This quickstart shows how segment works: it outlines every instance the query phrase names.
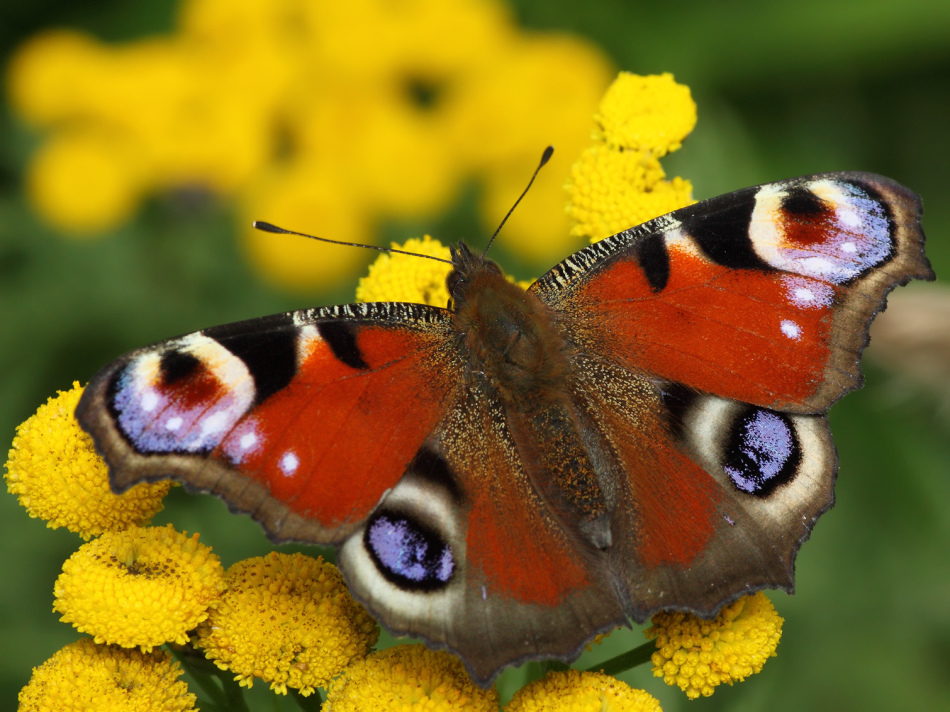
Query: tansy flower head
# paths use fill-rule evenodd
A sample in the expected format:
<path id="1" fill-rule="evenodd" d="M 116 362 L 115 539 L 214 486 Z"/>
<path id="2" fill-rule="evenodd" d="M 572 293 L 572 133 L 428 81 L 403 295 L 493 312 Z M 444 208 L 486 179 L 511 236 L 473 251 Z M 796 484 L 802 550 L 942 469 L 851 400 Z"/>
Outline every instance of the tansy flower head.
<path id="1" fill-rule="evenodd" d="M 648 639 L 656 639 L 657 652 L 652 655 L 654 676 L 663 678 L 666 684 L 679 687 L 692 699 L 713 694 L 715 686 L 723 683 L 732 684 L 760 671 L 768 658 L 773 656 L 781 636 L 782 618 L 778 616 L 770 601 L 761 591 L 751 596 L 747 596 L 722 609 L 715 619 L 706 621 L 684 612 L 661 612 L 652 618 L 652 627 L 644 631 Z"/>
<path id="2" fill-rule="evenodd" d="M 504 712 L 614 712 L 661 712 L 659 702 L 645 691 L 632 688 L 625 683 L 603 673 L 567 670 L 548 673 L 544 678 L 530 683 L 518 691 L 504 708 Z"/>
<path id="3" fill-rule="evenodd" d="M 137 485 L 121 495 L 112 494 L 109 486 L 107 466 L 95 451 L 92 440 L 78 425 L 74 412 L 83 390 L 77 382 L 70 391 L 60 393 L 38 409 L 37 413 L 18 427 L 6 466 L 7 490 L 16 495 L 32 517 L 44 519 L 51 528 L 65 527 L 87 539 L 107 531 L 124 529 L 134 524 L 144 524 L 163 507 L 162 502 L 170 487 L 170 482 Z"/>
<path id="4" fill-rule="evenodd" d="M 445 307 L 450 299 L 445 279 L 453 267 L 443 262 L 396 253 L 382 253 L 370 267 L 367 276 L 360 279 L 356 292 L 357 300 L 363 302 L 392 301 L 428 304 L 434 306 Z M 412 238 L 402 245 L 391 243 L 394 249 L 432 256 L 447 260 L 451 258 L 450 249 L 426 234 L 422 239 Z"/>
<path id="5" fill-rule="evenodd" d="M 30 681 L 19 693 L 19 712 L 116 712 L 184 712 L 195 709 L 195 695 L 189 693 L 185 683 L 177 679 L 182 673 L 177 662 L 172 661 L 168 653 L 158 650 L 148 653 L 95 644 L 91 639 L 84 638 L 61 649 L 42 665 L 34 669 Z"/>
<path id="6" fill-rule="evenodd" d="M 658 159 L 670 151 L 677 149 L 696 122 L 696 108 L 687 87 L 675 83 L 670 74 L 642 77 L 622 72 L 604 97 L 595 119 L 599 128 L 594 134 L 594 144 L 587 149 L 572 167 L 570 179 L 566 187 L 569 197 L 567 211 L 575 223 L 570 234 L 588 237 L 593 242 L 692 203 L 690 183 L 678 177 L 668 182 Z"/>
<path id="7" fill-rule="evenodd" d="M 325 712 L 373 712 L 383 709 L 405 712 L 496 712 L 498 704 L 497 691 L 479 689 L 473 682 L 458 658 L 444 651 L 433 651 L 420 644 L 397 646 L 371 654 L 364 660 L 349 667 L 342 676 L 333 681 L 328 690 Z"/>
<path id="8" fill-rule="evenodd" d="M 97 643 L 113 643 L 125 647 L 140 647 L 145 651 L 169 641 L 188 643 L 188 633 L 207 617 L 209 607 L 214 604 L 224 587 L 224 573 L 218 557 L 206 546 L 199 543 L 197 534 L 189 537 L 168 527 L 131 528 L 122 532 L 107 532 L 97 539 L 84 545 L 66 561 L 54 587 L 54 610 L 63 614 L 60 620 L 72 624 L 80 631 L 93 635 Z"/>
<path id="9" fill-rule="evenodd" d="M 609 147 L 636 151 L 659 158 L 679 148 L 685 138 L 694 128 L 697 118 L 696 106 L 687 86 L 675 83 L 672 74 L 641 76 L 622 71 L 605 94 L 594 119 L 598 129 L 594 136 Z"/>
<path id="10" fill-rule="evenodd" d="M 305 696 L 312 694 L 315 688 L 323 686 L 347 666 L 366 655 L 379 637 L 378 627 L 362 606 L 350 596 L 338 568 L 320 558 L 272 552 L 266 556 L 248 559 L 234 564 L 227 572 L 228 589 L 207 621 L 199 628 L 197 644 L 219 668 L 235 672 L 241 684 L 250 687 L 255 676 L 270 683 L 271 689 L 285 695 L 288 687 L 298 689 Z"/>

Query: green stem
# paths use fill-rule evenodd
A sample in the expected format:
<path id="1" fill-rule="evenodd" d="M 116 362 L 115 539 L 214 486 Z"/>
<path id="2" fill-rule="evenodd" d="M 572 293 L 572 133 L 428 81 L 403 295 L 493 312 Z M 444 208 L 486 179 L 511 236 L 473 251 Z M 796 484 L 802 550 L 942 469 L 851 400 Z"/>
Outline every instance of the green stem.
<path id="1" fill-rule="evenodd" d="M 180 660 L 182 664 L 205 693 L 209 695 L 214 703 L 233 712 L 250 712 L 245 699 L 243 690 L 238 683 L 234 681 L 232 673 L 220 669 L 197 651 L 190 645 L 169 647 L 173 654 Z M 220 689 L 214 681 L 215 677 L 220 684 Z"/>
<path id="2" fill-rule="evenodd" d="M 650 661 L 652 653 L 656 650 L 656 644 L 652 641 L 648 641 L 640 646 L 597 665 L 591 667 L 587 671 L 600 671 L 610 675 L 616 675 L 646 663 Z"/>
<path id="3" fill-rule="evenodd" d="M 211 698 L 211 702 L 217 706 L 223 707 L 227 702 L 218 681 L 218 677 L 215 672 L 207 668 L 210 662 L 194 653 L 192 649 L 168 645 L 168 648 L 185 670 L 207 696 Z"/>
<path id="4" fill-rule="evenodd" d="M 292 688 L 288 688 L 289 695 L 294 698 L 300 708 L 306 712 L 320 712 L 323 702 L 322 696 L 320 690 L 315 690 L 313 694 L 305 697 L 297 690 Z"/>

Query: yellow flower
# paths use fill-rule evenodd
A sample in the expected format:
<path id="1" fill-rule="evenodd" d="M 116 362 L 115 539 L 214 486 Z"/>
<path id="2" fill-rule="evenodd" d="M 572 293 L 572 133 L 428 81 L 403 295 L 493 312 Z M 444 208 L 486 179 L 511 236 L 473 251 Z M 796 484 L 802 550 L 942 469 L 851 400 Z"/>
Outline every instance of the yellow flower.
<path id="1" fill-rule="evenodd" d="M 144 187 L 142 167 L 128 149 L 129 144 L 117 135 L 99 130 L 76 129 L 60 132 L 48 141 L 31 157 L 26 176 L 27 192 L 32 202 L 51 224 L 74 236 L 94 236 L 119 225 L 128 219 L 138 207 Z"/>
<path id="2" fill-rule="evenodd" d="M 576 35 L 520 31 L 507 4 L 498 0 L 431 0 L 324 2 L 305 0 L 182 0 L 176 30 L 166 35 L 119 44 L 102 42 L 77 32 L 48 32 L 27 41 L 12 54 L 7 82 L 11 108 L 28 123 L 51 133 L 31 164 L 29 196 L 39 214 L 64 231 L 86 233 L 108 230 L 129 218 L 145 194 L 194 185 L 236 200 L 239 214 L 346 241 L 369 242 L 382 219 L 418 218 L 444 211 L 471 179 L 484 181 L 484 221 L 493 228 L 518 195 L 544 144 L 555 143 L 560 151 L 502 237 L 514 251 L 546 261 L 564 254 L 572 239 L 558 196 L 572 157 L 583 149 L 590 116 L 613 71 L 606 54 Z M 323 288 L 339 280 L 362 259 L 351 250 L 301 246 L 300 241 L 266 239 L 245 230 L 248 256 L 265 277 L 293 288 Z M 103 154 L 98 160 L 87 154 L 98 145 Z M 76 175 L 91 176 L 78 190 Z"/>
<path id="3" fill-rule="evenodd" d="M 162 501 L 170 486 L 169 482 L 137 485 L 121 495 L 114 495 L 109 487 L 107 466 L 95 451 L 92 440 L 78 425 L 74 412 L 83 390 L 75 381 L 72 390 L 60 393 L 38 409 L 37 413 L 18 427 L 6 466 L 7 490 L 16 495 L 32 517 L 47 520 L 49 528 L 65 527 L 87 539 L 107 531 L 124 529 L 132 525 L 147 523 L 162 507 Z"/>
<path id="4" fill-rule="evenodd" d="M 173 661 L 168 653 L 158 650 L 148 653 L 95 644 L 91 639 L 84 638 L 61 649 L 34 671 L 30 681 L 19 693 L 19 712 L 157 712 L 184 712 L 195 709 L 196 696 L 189 692 L 185 683 L 177 679 L 182 673 L 178 663 Z"/>
<path id="5" fill-rule="evenodd" d="M 37 126 L 51 126 L 63 120 L 83 113 L 87 100 L 87 94 L 98 77 L 104 53 L 94 38 L 83 33 L 70 30 L 57 29 L 39 33 L 25 42 L 17 51 L 7 68 L 6 77 L 7 91 L 11 104 L 25 120 Z"/>
<path id="6" fill-rule="evenodd" d="M 241 685 L 252 687 L 254 677 L 259 677 L 280 694 L 286 694 L 287 687 L 296 688 L 306 696 L 338 674 L 346 667 L 367 654 L 378 638 L 378 627 L 362 606 L 350 595 L 337 568 L 329 563 L 303 555 L 272 552 L 266 556 L 248 559 L 234 564 L 227 572 L 228 589 L 209 618 L 198 630 L 197 646 L 221 669 L 234 671 Z"/>
<path id="7" fill-rule="evenodd" d="M 511 700 L 504 708 L 505 712 L 662 712 L 659 702 L 645 691 L 629 687 L 626 683 L 599 672 L 581 672 L 574 669 L 549 673 L 542 679 L 530 683 L 515 693 Z"/>
<path id="8" fill-rule="evenodd" d="M 139 647 L 145 651 L 169 641 L 183 644 L 188 642 L 188 633 L 208 616 L 208 607 L 214 605 L 224 587 L 223 569 L 218 558 L 209 547 L 198 543 L 198 534 L 189 537 L 168 527 L 132 528 L 122 532 L 107 532 L 98 539 L 85 544 L 66 561 L 54 587 L 54 611 L 64 614 L 60 620 L 74 625 L 79 631 L 93 635 L 97 643 L 117 644 L 123 647 Z"/>
<path id="9" fill-rule="evenodd" d="M 593 242 L 692 203 L 690 182 L 678 177 L 668 182 L 658 159 L 670 151 L 677 149 L 696 122 L 696 108 L 687 87 L 675 83 L 669 74 L 642 77 L 622 72 L 604 96 L 595 119 L 599 129 L 594 132 L 594 144 L 585 151 L 573 166 L 567 188 L 569 199 L 567 211 L 575 223 L 570 234 L 588 237 Z"/>
<path id="10" fill-rule="evenodd" d="M 395 253 L 382 253 L 370 267 L 367 276 L 360 279 L 356 292 L 356 299 L 361 302 L 395 301 L 427 304 L 444 308 L 450 300 L 445 278 L 452 269 L 452 265 L 432 260 Z M 392 242 L 392 248 L 447 260 L 451 258 L 450 249 L 426 234 L 422 239 L 413 238 L 400 245 Z"/>
<path id="11" fill-rule="evenodd" d="M 480 689 L 474 684 L 458 658 L 446 652 L 431 650 L 420 644 L 397 646 L 371 654 L 366 659 L 351 666 L 329 686 L 325 712 L 375 712 L 382 709 L 398 712 L 476 712 L 480 710 L 496 712 L 498 704 L 497 691 Z"/>
<path id="12" fill-rule="evenodd" d="M 751 596 L 747 596 L 722 609 L 716 618 L 707 621 L 690 614 L 679 612 L 662 612 L 652 617 L 653 626 L 645 631 L 647 638 L 656 640 L 657 652 L 652 655 L 654 676 L 663 678 L 667 685 L 680 687 L 690 699 L 712 695 L 716 686 L 725 683 L 730 685 L 760 671 L 768 658 L 773 657 L 780 638 L 783 619 L 779 617 L 770 601 L 761 591 Z"/>
<path id="13" fill-rule="evenodd" d="M 659 158 L 679 148 L 685 138 L 693 129 L 697 120 L 696 107 L 687 86 L 675 83 L 672 74 L 641 76 L 623 71 L 607 91 L 594 118 L 599 131 L 594 134 L 610 147 L 639 151 Z"/>

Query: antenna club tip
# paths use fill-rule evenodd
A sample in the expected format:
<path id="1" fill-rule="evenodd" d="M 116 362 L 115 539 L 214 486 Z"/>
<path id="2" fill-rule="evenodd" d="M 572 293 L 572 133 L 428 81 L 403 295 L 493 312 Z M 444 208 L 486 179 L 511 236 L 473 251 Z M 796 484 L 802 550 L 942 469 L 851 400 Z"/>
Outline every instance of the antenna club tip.
<path id="1" fill-rule="evenodd" d="M 544 166 L 548 162 L 552 156 L 554 151 L 554 147 L 550 145 L 544 149 L 540 162 L 540 166 Z"/>
<path id="2" fill-rule="evenodd" d="M 282 233 L 285 231 L 270 223 L 263 221 L 254 221 L 252 224 L 253 227 L 259 230 L 268 232 L 277 233 Z"/>

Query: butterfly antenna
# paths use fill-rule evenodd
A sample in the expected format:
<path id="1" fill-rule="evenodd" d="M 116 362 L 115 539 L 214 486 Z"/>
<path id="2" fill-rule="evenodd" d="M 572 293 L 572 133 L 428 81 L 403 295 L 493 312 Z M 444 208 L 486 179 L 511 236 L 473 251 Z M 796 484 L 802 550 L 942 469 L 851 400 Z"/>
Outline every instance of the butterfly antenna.
<path id="1" fill-rule="evenodd" d="M 515 209 L 528 192 L 541 168 L 547 163 L 553 154 L 553 146 L 548 145 L 544 150 L 542 156 L 525 189 L 509 210 L 491 237 L 482 254 L 483 258 L 493 242 Z"/>
<path id="2" fill-rule="evenodd" d="M 391 253 L 395 253 L 431 259 L 437 261 L 452 264 L 451 260 L 440 258 L 434 256 L 410 252 L 397 249 L 359 243 L 355 243 L 339 241 L 308 234 L 285 229 L 263 221 L 254 221 L 252 224 L 254 228 L 263 231 L 280 234 L 284 234 L 300 236 L 337 245 L 358 247 L 376 250 Z"/>

